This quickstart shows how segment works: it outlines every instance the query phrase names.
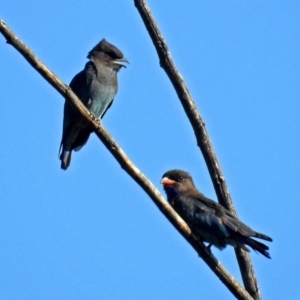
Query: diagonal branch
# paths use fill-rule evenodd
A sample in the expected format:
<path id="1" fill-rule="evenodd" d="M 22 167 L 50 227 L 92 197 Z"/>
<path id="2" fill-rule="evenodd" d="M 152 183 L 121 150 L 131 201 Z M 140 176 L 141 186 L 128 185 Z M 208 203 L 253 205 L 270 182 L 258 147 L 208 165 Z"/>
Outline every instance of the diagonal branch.
<path id="1" fill-rule="evenodd" d="M 122 168 L 133 178 L 148 195 L 159 209 L 186 240 L 196 251 L 211 269 L 237 299 L 246 300 L 251 300 L 252 298 L 240 285 L 233 277 L 208 250 L 195 234 L 193 234 L 188 226 L 166 201 L 157 189 L 133 163 L 99 122 L 98 123 L 94 116 L 81 102 L 66 84 L 65 84 L 48 69 L 23 42 L 15 36 L 2 20 L 0 20 L 0 31 L 11 45 L 17 49 L 30 64 L 35 69 L 64 97 L 73 105 L 94 129 L 96 134 L 106 147 L 119 163 Z"/>
<path id="2" fill-rule="evenodd" d="M 222 205 L 228 209 L 235 215 L 237 215 L 232 202 L 226 183 L 216 156 L 213 149 L 212 145 L 205 127 L 205 124 L 199 113 L 195 104 L 182 77 L 174 64 L 166 43 L 159 29 L 145 0 L 134 0 L 135 5 L 138 10 L 155 47 L 160 60 L 160 64 L 167 74 L 177 93 L 179 99 L 191 124 L 194 131 L 198 146 L 199 146 L 204 158 L 214 186 L 218 200 Z M 257 300 L 261 299 L 257 282 L 250 258 L 247 252 L 244 251 L 239 248 L 235 248 L 235 250 L 241 273 L 246 290 L 251 294 L 253 298 Z"/>

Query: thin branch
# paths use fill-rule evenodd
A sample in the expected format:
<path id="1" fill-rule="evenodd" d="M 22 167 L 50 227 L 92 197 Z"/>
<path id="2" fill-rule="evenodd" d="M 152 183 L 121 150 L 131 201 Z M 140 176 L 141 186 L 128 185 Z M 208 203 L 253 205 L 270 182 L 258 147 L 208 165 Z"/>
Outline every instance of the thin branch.
<path id="1" fill-rule="evenodd" d="M 188 226 L 166 201 L 157 189 L 133 163 L 99 122 L 98 123 L 94 116 L 81 102 L 66 84 L 65 84 L 48 69 L 23 42 L 15 36 L 2 20 L 0 20 L 0 31 L 11 45 L 17 49 L 31 65 L 35 69 L 64 97 L 74 106 L 94 129 L 96 134 L 106 147 L 119 163 L 122 168 L 134 179 L 153 201 L 160 210 L 201 257 L 218 277 L 232 293 L 237 299 L 252 300 L 251 296 L 247 293 L 233 277 L 207 249 L 194 233 L 193 234 Z"/>
<path id="2" fill-rule="evenodd" d="M 140 14 L 143 21 L 155 47 L 160 60 L 160 64 L 167 74 L 175 89 L 187 116 L 193 128 L 198 145 L 203 155 L 213 183 L 219 203 L 231 211 L 235 215 L 237 216 L 222 172 L 205 127 L 205 124 L 199 113 L 195 104 L 182 77 L 174 64 L 166 43 L 159 29 L 145 0 L 134 0 L 135 5 Z M 236 255 L 245 287 L 255 300 L 261 299 L 257 282 L 250 258 L 247 252 L 244 251 L 239 248 L 235 248 Z"/>

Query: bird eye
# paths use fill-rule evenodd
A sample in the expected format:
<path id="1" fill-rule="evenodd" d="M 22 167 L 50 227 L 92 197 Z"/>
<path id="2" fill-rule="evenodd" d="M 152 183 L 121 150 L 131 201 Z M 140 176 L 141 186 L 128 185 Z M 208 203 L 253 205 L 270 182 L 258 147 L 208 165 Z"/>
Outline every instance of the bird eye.
<path id="1" fill-rule="evenodd" d="M 181 182 L 185 179 L 181 176 L 179 176 L 178 179 L 179 182 Z"/>
<path id="2" fill-rule="evenodd" d="M 110 57 L 112 59 L 117 59 L 118 58 L 116 54 L 117 53 L 115 53 L 111 51 L 107 52 L 106 51 L 106 55 Z"/>

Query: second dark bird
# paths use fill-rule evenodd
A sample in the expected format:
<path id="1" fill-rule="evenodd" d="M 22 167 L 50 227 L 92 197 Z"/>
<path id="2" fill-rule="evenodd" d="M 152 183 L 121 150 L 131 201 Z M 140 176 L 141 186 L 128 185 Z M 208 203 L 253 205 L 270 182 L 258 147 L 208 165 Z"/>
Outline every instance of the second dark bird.
<path id="1" fill-rule="evenodd" d="M 123 62 L 128 62 L 119 49 L 113 45 L 102 39 L 88 54 L 89 61 L 86 63 L 85 68 L 74 77 L 69 85 L 71 89 L 88 109 L 94 113 L 95 117 L 101 119 L 111 105 L 117 90 L 118 85 L 117 80 L 117 73 L 121 67 L 126 67 Z M 71 158 L 71 154 L 73 150 L 78 151 L 84 146 L 93 130 L 84 120 L 79 113 L 68 101 L 65 101 L 64 109 L 63 128 L 60 157 L 62 169 L 66 170 L 70 164 Z"/>
<path id="2" fill-rule="evenodd" d="M 248 246 L 270 259 L 268 251 L 270 247 L 252 238 L 257 238 L 269 241 L 273 241 L 270 237 L 255 231 L 243 223 L 220 204 L 207 198 L 197 190 L 189 173 L 184 171 L 175 169 L 165 173 L 161 181 L 167 196 L 168 201 L 179 215 L 188 223 L 192 230 L 200 236 L 202 240 L 209 243 L 209 248 L 212 244 L 221 250 L 228 244 L 234 247 L 239 247 L 249 252 Z"/>

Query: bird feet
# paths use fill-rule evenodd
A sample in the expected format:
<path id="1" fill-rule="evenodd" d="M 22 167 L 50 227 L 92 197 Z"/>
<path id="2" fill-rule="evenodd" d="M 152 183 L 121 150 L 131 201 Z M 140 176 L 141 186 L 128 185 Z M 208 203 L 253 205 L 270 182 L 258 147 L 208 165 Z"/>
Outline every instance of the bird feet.
<path id="1" fill-rule="evenodd" d="M 94 113 L 91 111 L 90 112 L 91 118 L 95 121 L 96 121 L 100 126 L 101 122 L 100 118 L 96 117 Z"/>

